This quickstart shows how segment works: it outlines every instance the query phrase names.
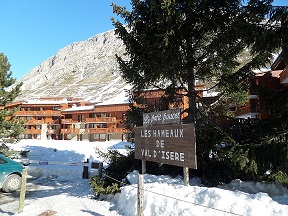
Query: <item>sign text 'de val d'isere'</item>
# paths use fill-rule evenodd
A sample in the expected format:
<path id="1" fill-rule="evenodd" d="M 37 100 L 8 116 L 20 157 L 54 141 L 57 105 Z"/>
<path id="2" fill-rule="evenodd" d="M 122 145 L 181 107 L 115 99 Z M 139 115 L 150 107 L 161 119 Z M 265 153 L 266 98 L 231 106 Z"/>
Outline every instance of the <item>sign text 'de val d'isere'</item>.
<path id="1" fill-rule="evenodd" d="M 195 132 L 194 124 L 174 124 L 172 125 L 149 125 L 141 127 L 136 127 L 134 131 L 135 133 L 135 158 L 138 159 L 162 163 L 178 166 L 191 168 L 195 169 L 197 168 L 196 157 L 196 150 L 195 139 L 194 130 Z"/>

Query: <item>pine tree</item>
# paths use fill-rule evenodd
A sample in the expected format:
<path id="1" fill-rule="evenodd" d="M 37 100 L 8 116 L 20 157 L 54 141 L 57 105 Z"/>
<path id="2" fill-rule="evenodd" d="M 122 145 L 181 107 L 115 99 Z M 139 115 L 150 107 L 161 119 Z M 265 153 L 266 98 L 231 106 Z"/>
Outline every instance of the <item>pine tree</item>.
<path id="1" fill-rule="evenodd" d="M 239 146 L 233 132 L 226 128 L 220 128 L 212 117 L 229 114 L 222 111 L 227 109 L 228 102 L 242 105 L 248 100 L 249 77 L 253 76 L 253 70 L 264 67 L 271 63 L 273 53 L 277 53 L 280 48 L 285 48 L 288 40 L 287 27 L 283 24 L 287 17 L 287 7 L 272 7 L 272 0 L 250 0 L 245 6 L 243 1 L 237 0 L 228 1 L 224 0 L 215 1 L 207 0 L 131 0 L 132 12 L 128 11 L 123 7 L 112 4 L 114 12 L 124 20 L 124 25 L 118 20 L 112 20 L 116 29 L 116 33 L 126 46 L 127 58 L 117 57 L 122 75 L 132 85 L 135 92 L 153 87 L 166 90 L 167 93 L 175 95 L 178 89 L 186 89 L 189 100 L 188 122 L 199 121 L 197 125 L 197 133 L 204 133 L 197 137 L 197 156 L 203 169 L 209 166 L 207 162 L 212 161 L 211 151 L 217 152 L 217 144 L 222 142 L 234 146 Z M 219 99 L 217 104 L 207 110 L 204 105 L 196 110 L 197 93 L 195 89 L 196 82 L 205 83 L 211 83 L 209 87 L 215 91 L 219 92 Z M 214 163 L 221 156 L 227 161 L 231 162 L 227 155 L 233 157 L 236 166 L 242 164 L 243 169 L 247 168 L 245 161 L 252 156 L 244 149 L 234 153 L 229 146 L 230 151 L 226 149 L 226 154 L 215 153 Z M 244 62 L 240 60 L 244 52 L 249 52 L 249 58 Z M 255 162 L 249 164 L 251 172 L 255 171 Z"/>
<path id="2" fill-rule="evenodd" d="M 15 85 L 12 89 L 11 86 L 16 82 L 16 78 L 12 78 L 12 71 L 10 71 L 10 63 L 8 62 L 8 58 L 2 53 L 0 53 L 0 106 L 3 107 L 0 111 L 0 136 L 1 142 L 11 141 L 12 142 L 20 133 L 24 131 L 22 121 L 14 117 L 13 118 L 13 114 L 16 110 L 17 109 L 13 109 L 7 110 L 4 108 L 7 103 L 9 103 L 13 101 L 20 93 L 20 88 L 22 84 L 22 83 Z"/>
<path id="3" fill-rule="evenodd" d="M 222 98 L 236 100 L 240 94 L 247 94 L 246 80 L 251 74 L 252 69 L 263 67 L 271 58 L 271 54 L 277 50 L 282 44 L 280 30 L 271 27 L 271 22 L 281 21 L 281 13 L 273 8 L 270 1 L 250 1 L 247 6 L 242 5 L 242 1 L 235 0 L 231 1 L 215 1 L 203 0 L 199 1 L 185 0 L 148 0 L 144 1 L 138 0 L 132 0 L 132 11 L 128 12 L 125 8 L 113 5 L 114 11 L 122 17 L 127 25 L 123 25 L 118 21 L 113 20 L 118 36 L 123 40 L 130 60 L 118 58 L 123 77 L 138 90 L 154 87 L 169 89 L 174 95 L 178 88 L 187 89 L 187 95 L 190 99 L 189 122 L 195 122 L 195 82 L 213 83 L 216 89 L 221 92 Z M 252 57 L 244 66 L 240 64 L 239 59 L 240 54 L 250 47 Z M 269 14 L 270 22 L 263 22 Z M 243 103 L 247 98 L 242 96 L 243 100 L 236 102 Z"/>

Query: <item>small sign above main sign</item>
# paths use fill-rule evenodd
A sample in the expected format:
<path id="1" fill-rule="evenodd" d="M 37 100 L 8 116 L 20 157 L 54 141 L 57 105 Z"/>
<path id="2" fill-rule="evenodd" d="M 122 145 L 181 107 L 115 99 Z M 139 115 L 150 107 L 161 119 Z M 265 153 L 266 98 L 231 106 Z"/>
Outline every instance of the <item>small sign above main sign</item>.
<path id="1" fill-rule="evenodd" d="M 152 125 L 171 124 L 180 124 L 181 122 L 181 109 L 172 109 L 174 110 L 169 110 L 156 112 L 146 113 L 143 114 L 143 126 Z"/>

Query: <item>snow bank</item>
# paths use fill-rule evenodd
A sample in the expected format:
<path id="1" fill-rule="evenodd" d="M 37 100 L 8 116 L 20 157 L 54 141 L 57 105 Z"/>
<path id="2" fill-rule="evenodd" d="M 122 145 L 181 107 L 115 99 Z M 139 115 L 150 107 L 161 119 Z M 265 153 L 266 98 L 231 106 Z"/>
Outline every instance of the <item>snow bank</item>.
<path id="1" fill-rule="evenodd" d="M 19 150 L 30 150 L 28 157 L 35 162 L 27 167 L 29 179 L 27 186 L 29 192 L 26 197 L 24 211 L 23 213 L 17 214 L 18 202 L 13 202 L 1 204 L 0 209 L 0 215 L 7 216 L 15 214 L 21 216 L 37 216 L 41 213 L 47 210 L 51 210 L 56 211 L 58 216 L 75 215 L 79 216 L 98 215 L 110 215 L 133 216 L 137 215 L 137 185 L 138 171 L 131 172 L 127 177 L 131 185 L 123 186 L 120 193 L 112 197 L 105 201 L 95 200 L 89 184 L 89 179 L 82 179 L 83 163 L 89 158 L 90 162 L 104 160 L 95 153 L 95 149 L 99 148 L 104 151 L 111 149 L 116 149 L 125 152 L 125 147 L 128 143 L 120 141 L 98 142 L 82 142 L 46 140 L 22 140 L 17 144 L 11 145 L 12 148 Z M 234 180 L 229 184 L 216 187 L 205 187 L 198 178 L 190 179 L 190 186 L 183 186 L 183 181 L 182 177 L 172 178 L 168 176 L 159 176 L 144 174 L 144 216 L 150 216 L 161 215 L 165 216 L 169 215 L 186 216 L 221 216 L 225 215 L 266 216 L 288 216 L 288 192 L 286 188 L 276 184 L 272 184 L 251 182 L 244 182 L 240 180 Z M 89 165 L 89 171 L 91 175 L 97 174 L 97 169 L 92 169 Z M 48 165 L 39 164 L 39 161 L 48 161 Z"/>

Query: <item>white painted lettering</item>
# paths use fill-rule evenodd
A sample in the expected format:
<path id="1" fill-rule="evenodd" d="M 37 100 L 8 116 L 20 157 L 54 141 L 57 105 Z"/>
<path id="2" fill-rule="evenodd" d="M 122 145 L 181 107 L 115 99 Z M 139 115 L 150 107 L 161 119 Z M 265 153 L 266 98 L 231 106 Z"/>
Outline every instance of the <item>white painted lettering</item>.
<path id="1" fill-rule="evenodd" d="M 154 150 L 153 152 L 153 156 L 154 158 L 157 157 L 157 151 Z"/>
<path id="2" fill-rule="evenodd" d="M 161 151 L 162 155 L 162 159 L 165 159 L 165 151 Z"/>
<path id="3" fill-rule="evenodd" d="M 179 153 L 177 152 L 175 152 L 175 161 L 179 161 Z"/>
<path id="4" fill-rule="evenodd" d="M 180 153 L 180 161 L 184 162 L 185 161 L 184 158 L 184 153 Z"/>
<path id="5" fill-rule="evenodd" d="M 184 137 L 184 129 L 182 129 L 184 128 L 180 129 L 179 133 L 180 131 L 180 137 Z"/>
<path id="6" fill-rule="evenodd" d="M 169 152 L 166 152 L 166 157 L 164 158 L 168 160 L 169 158 Z"/>
<path id="7" fill-rule="evenodd" d="M 176 152 L 170 152 L 170 160 L 174 160 L 174 153 Z"/>
<path id="8" fill-rule="evenodd" d="M 159 147 L 164 148 L 164 140 L 156 140 L 156 147 L 159 148 Z"/>
<path id="9" fill-rule="evenodd" d="M 172 151 L 161 151 L 161 158 L 165 160 L 179 161 L 184 162 L 185 162 L 185 155 L 186 154 Z"/>
<path id="10" fill-rule="evenodd" d="M 150 157 L 151 157 L 151 155 L 149 151 L 149 150 L 146 149 L 145 152 L 145 156 Z"/>

